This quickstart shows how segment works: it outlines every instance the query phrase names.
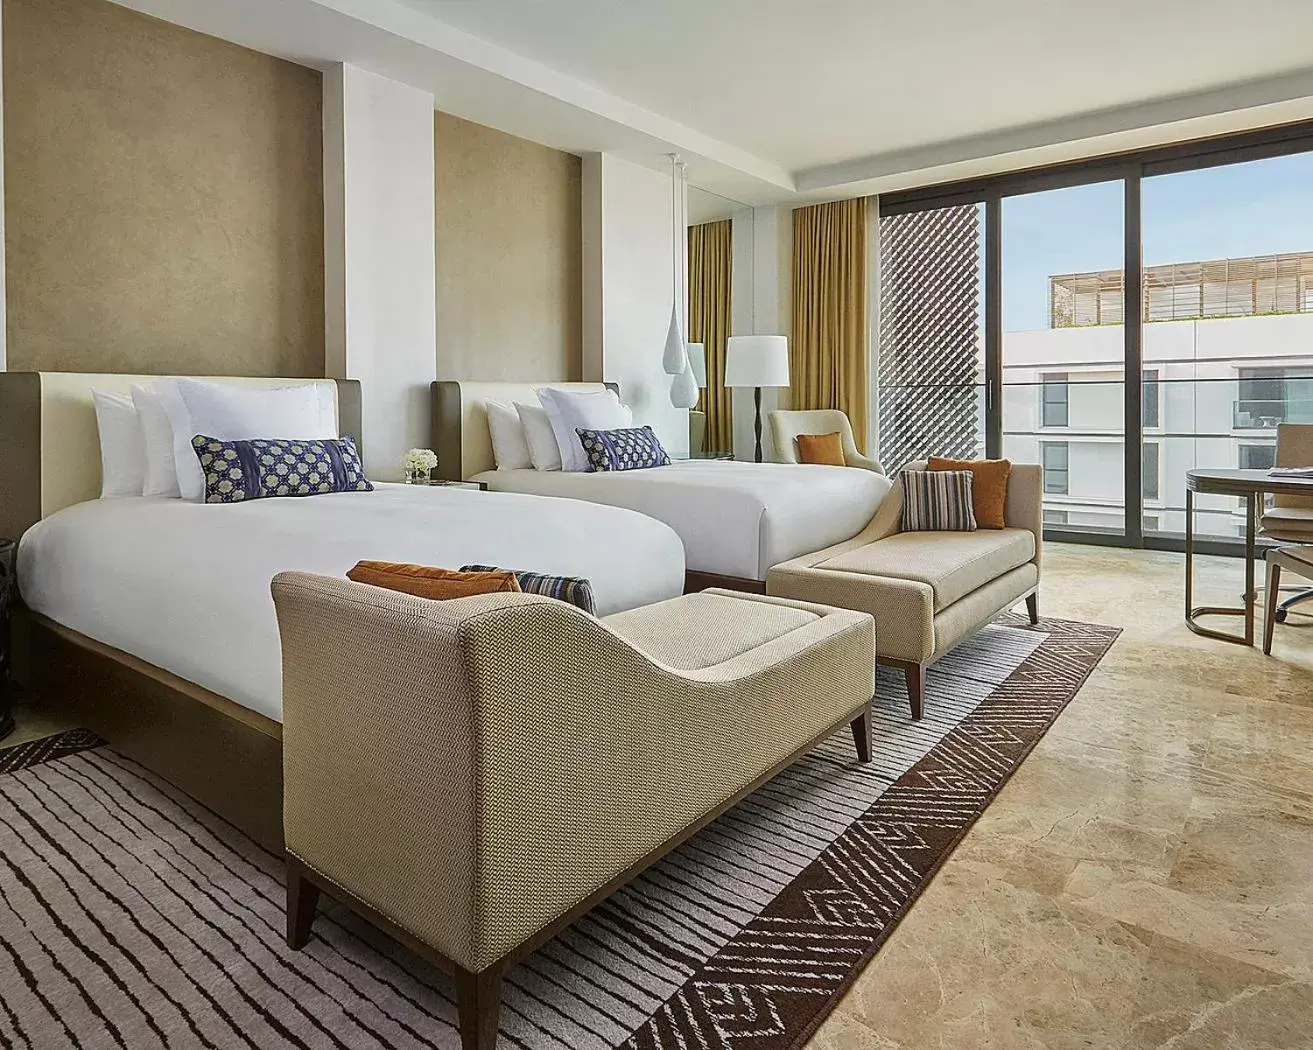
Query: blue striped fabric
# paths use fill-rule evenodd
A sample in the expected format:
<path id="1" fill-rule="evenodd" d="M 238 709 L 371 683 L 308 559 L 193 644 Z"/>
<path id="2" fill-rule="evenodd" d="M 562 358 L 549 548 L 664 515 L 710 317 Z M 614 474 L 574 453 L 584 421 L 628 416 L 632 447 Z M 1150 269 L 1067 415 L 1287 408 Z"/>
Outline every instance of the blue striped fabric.
<path id="1" fill-rule="evenodd" d="M 973 474 L 969 471 L 922 471 L 904 470 L 901 475 L 903 490 L 902 513 L 902 528 L 903 532 L 924 531 L 974 531 L 978 528 L 973 509 Z"/>
<path id="2" fill-rule="evenodd" d="M 509 570 L 487 565 L 467 565 L 461 567 L 460 572 L 495 572 L 512 571 L 516 577 L 522 592 L 551 597 L 575 606 L 590 614 L 595 614 L 595 600 L 590 581 L 584 578 L 557 576 L 517 570 Z"/>

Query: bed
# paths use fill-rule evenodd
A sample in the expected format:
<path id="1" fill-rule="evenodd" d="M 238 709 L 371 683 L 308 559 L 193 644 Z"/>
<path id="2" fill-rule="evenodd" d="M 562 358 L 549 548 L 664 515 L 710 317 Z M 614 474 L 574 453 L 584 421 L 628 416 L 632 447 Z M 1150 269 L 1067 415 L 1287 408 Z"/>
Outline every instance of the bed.
<path id="1" fill-rule="evenodd" d="M 715 585 L 761 591 L 770 566 L 851 538 L 867 524 L 892 484 L 888 478 L 871 471 L 829 466 L 702 460 L 677 461 L 666 467 L 611 473 L 495 469 L 485 406 L 489 400 L 537 404 L 536 390 L 539 385 L 585 390 L 603 388 L 603 384 L 526 384 L 441 381 L 434 384 L 434 442 L 445 477 L 483 481 L 491 490 L 568 498 L 636 510 L 665 522 L 677 532 L 684 543 L 689 589 Z"/>
<path id="2" fill-rule="evenodd" d="M 0 377 L 0 535 L 19 537 L 18 575 L 25 615 L 19 640 L 20 676 L 46 702 L 226 816 L 268 846 L 281 842 L 281 681 L 279 643 L 268 581 L 283 568 L 340 575 L 363 557 L 445 566 L 483 563 L 590 578 L 601 615 L 680 594 L 684 581 L 683 547 L 675 532 L 651 518 L 622 509 L 469 489 L 378 484 L 375 491 L 215 506 L 157 497 L 95 498 L 99 491 L 98 438 L 91 389 L 121 391 L 159 377 L 4 372 Z M 223 380 L 258 385 L 316 384 L 337 413 L 338 431 L 360 439 L 359 386 L 353 380 Z"/>

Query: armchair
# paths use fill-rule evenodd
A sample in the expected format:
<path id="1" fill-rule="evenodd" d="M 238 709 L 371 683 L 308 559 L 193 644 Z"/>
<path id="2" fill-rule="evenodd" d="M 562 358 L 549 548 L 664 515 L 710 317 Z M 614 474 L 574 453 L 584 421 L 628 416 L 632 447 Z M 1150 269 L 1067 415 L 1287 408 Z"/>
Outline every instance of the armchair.
<path id="1" fill-rule="evenodd" d="M 814 410 L 775 410 L 768 413 L 775 444 L 775 457 L 777 462 L 798 463 L 796 437 L 805 434 L 840 434 L 846 465 L 882 473 L 886 472 L 880 462 L 862 454 L 857 450 L 850 422 L 845 413 L 836 409 Z"/>

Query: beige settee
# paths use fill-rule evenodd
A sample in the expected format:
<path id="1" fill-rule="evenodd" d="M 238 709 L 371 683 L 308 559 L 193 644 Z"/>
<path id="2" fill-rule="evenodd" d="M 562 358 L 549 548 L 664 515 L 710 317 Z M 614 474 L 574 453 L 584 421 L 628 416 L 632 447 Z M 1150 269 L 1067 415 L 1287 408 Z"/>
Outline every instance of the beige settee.
<path id="1" fill-rule="evenodd" d="M 1042 543 L 1042 468 L 1036 465 L 1014 464 L 1009 478 L 1005 514 L 1006 528 L 959 532 L 901 532 L 902 484 L 898 478 L 863 533 L 843 543 L 777 565 L 768 570 L 767 594 L 871 612 L 876 625 L 876 662 L 904 669 L 913 718 L 923 716 L 926 667 L 932 660 L 1025 597 L 1032 623 L 1037 622 Z M 925 463 L 915 463 L 909 469 L 923 468 Z"/>
<path id="2" fill-rule="evenodd" d="M 333 578 L 286 572 L 272 582 L 284 655 L 284 822 L 288 867 L 288 942 L 295 948 L 306 943 L 321 888 L 455 974 L 464 1047 L 493 1050 L 501 976 L 506 967 L 831 733 L 851 723 L 860 758 L 869 760 L 873 657 L 873 620 L 864 614 L 733 592 L 705 591 L 599 620 L 556 600 L 523 594 L 497 594 L 435 602 Z"/>

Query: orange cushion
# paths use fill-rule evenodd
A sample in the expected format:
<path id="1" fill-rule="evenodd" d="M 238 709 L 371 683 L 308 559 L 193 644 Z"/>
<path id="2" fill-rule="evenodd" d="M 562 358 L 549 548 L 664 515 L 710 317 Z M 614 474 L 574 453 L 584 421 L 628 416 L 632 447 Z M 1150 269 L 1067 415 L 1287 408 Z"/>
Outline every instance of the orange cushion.
<path id="1" fill-rule="evenodd" d="M 796 437 L 801 463 L 846 466 L 840 432 L 820 435 L 811 435 L 803 434 Z"/>
<path id="2" fill-rule="evenodd" d="M 978 528 L 1001 529 L 1005 527 L 1005 509 L 1008 481 L 1012 464 L 1007 460 L 981 460 L 967 461 L 930 457 L 927 469 L 933 471 L 968 471 L 972 472 L 973 510 Z"/>
<path id="3" fill-rule="evenodd" d="M 346 575 L 352 581 L 390 589 L 429 599 L 449 599 L 488 593 L 505 592 L 519 592 L 521 588 L 514 573 L 502 571 L 480 572 L 461 572 L 441 568 L 377 561 L 359 561 Z"/>

